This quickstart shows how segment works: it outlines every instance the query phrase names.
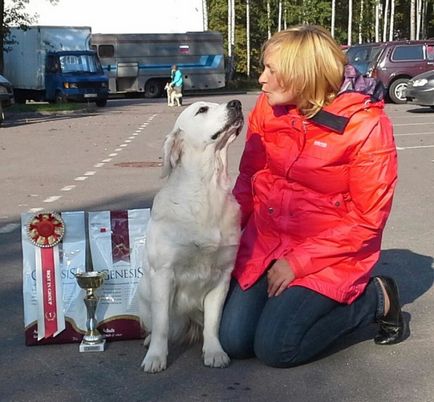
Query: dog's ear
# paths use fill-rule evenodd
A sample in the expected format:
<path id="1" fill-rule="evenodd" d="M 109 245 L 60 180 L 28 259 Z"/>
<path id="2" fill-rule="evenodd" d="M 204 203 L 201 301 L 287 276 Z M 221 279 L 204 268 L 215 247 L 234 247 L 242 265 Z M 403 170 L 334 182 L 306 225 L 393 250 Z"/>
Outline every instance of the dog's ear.
<path id="1" fill-rule="evenodd" d="M 169 176 L 173 168 L 176 166 L 180 159 L 182 154 L 182 139 L 180 135 L 181 132 L 178 128 L 169 133 L 166 137 L 163 148 L 164 153 L 163 160 L 163 168 L 161 176 L 163 178 Z"/>

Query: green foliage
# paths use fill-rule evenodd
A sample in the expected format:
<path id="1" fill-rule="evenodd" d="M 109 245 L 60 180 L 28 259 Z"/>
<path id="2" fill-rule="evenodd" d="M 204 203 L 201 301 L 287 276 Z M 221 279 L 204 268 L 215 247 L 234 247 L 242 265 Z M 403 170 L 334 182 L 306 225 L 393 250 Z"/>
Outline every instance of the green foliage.
<path id="1" fill-rule="evenodd" d="M 267 18 L 267 0 L 250 0 L 250 55 L 251 77 L 258 77 L 262 69 L 260 61 L 261 48 L 268 36 L 268 26 L 270 25 L 271 33 L 277 32 L 278 26 L 278 10 L 279 0 L 269 0 L 270 6 L 270 22 Z M 282 16 L 282 30 L 285 22 L 287 27 L 304 23 L 317 24 L 331 29 L 332 0 L 282 0 L 282 8 L 287 11 Z M 352 21 L 352 32 L 351 43 L 357 43 L 359 39 L 359 25 L 362 38 L 362 42 L 373 42 L 375 38 L 375 5 L 377 1 L 381 2 L 384 11 L 385 0 L 363 0 L 363 13 L 361 7 L 362 0 L 353 0 Z M 246 0 L 235 0 L 236 27 L 235 32 L 235 45 L 232 52 L 235 64 L 235 77 L 246 76 L 247 69 L 246 6 Z M 222 32 L 225 39 L 225 48 L 227 52 L 228 20 L 228 0 L 207 0 L 208 9 L 209 29 Z M 409 0 L 395 0 L 394 26 L 393 39 L 410 39 L 410 13 Z M 347 44 L 348 38 L 348 24 L 349 4 L 348 0 L 335 0 L 335 24 L 334 37 L 339 44 Z M 426 32 L 422 32 L 422 37 L 434 37 L 434 0 L 423 0 L 427 3 L 426 24 Z M 380 16 L 380 41 L 382 38 L 383 16 Z M 389 36 L 389 27 L 387 27 L 387 39 Z"/>
<path id="2" fill-rule="evenodd" d="M 57 112 L 80 111 L 93 111 L 97 109 L 94 103 L 74 103 L 76 102 L 64 103 L 52 104 L 44 102 L 31 102 L 24 104 L 15 104 L 10 107 L 5 111 L 8 113 L 30 113 Z"/>

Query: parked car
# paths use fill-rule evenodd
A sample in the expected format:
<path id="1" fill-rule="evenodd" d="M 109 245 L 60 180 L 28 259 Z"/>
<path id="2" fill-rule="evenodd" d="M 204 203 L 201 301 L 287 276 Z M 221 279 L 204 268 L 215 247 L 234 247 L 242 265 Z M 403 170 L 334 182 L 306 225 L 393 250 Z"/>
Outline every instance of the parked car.
<path id="1" fill-rule="evenodd" d="M 12 84 L 7 80 L 4 76 L 0 75 L 0 124 L 3 122 L 4 118 L 4 114 L 3 109 L 13 104 L 14 102 L 14 97 Z"/>
<path id="2" fill-rule="evenodd" d="M 429 106 L 434 110 L 434 70 L 426 72 L 412 78 L 408 83 L 406 91 L 406 95 L 407 101 L 410 101 L 418 105 Z"/>
<path id="3" fill-rule="evenodd" d="M 417 75 L 430 70 L 434 69 L 434 40 L 420 40 L 418 41 L 394 41 L 388 42 L 360 44 L 352 46 L 347 50 L 348 61 L 364 75 L 377 78 L 381 80 L 386 89 L 388 98 L 395 103 L 406 103 L 406 94 L 405 90 L 409 80 Z"/>

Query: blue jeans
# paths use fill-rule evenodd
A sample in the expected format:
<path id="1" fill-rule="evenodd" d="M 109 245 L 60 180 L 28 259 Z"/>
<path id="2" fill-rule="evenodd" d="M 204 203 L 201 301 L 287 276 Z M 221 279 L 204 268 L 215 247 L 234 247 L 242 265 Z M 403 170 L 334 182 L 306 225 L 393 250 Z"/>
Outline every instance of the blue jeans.
<path id="1" fill-rule="evenodd" d="M 267 365 L 275 367 L 291 367 L 307 362 L 319 354 L 339 338 L 357 328 L 371 324 L 383 314 L 384 306 L 383 294 L 377 280 L 371 280 L 363 294 L 351 304 L 342 304 L 304 287 L 296 286 L 290 287 L 278 296 L 267 298 L 267 279 L 265 275 L 252 287 L 244 292 L 233 278 L 222 316 L 220 330 L 220 340 L 223 348 L 231 358 L 241 359 L 255 356 Z"/>

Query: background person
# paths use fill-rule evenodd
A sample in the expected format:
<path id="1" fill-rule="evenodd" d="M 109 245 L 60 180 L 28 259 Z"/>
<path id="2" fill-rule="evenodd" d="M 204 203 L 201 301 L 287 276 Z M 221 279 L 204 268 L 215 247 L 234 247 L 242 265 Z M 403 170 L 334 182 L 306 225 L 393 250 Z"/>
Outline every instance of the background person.
<path id="1" fill-rule="evenodd" d="M 346 57 L 327 31 L 318 26 L 304 25 L 276 33 L 263 47 L 264 69 L 259 79 L 263 91 L 250 115 L 246 141 L 234 193 L 241 207 L 243 232 L 232 280 L 221 322 L 220 336 L 223 349 L 233 358 L 246 358 L 256 356 L 268 366 L 289 367 L 304 363 L 315 357 L 339 338 L 357 328 L 377 322 L 379 327 L 374 342 L 384 345 L 403 341 L 406 330 L 401 311 L 396 283 L 389 277 L 369 278 L 380 253 L 382 232 L 390 212 L 397 178 L 397 157 L 391 122 L 383 110 L 382 91 L 373 80 L 357 76 L 355 68 L 346 65 Z"/>
<path id="2" fill-rule="evenodd" d="M 171 80 L 170 84 L 174 89 L 177 93 L 182 95 L 183 85 L 183 80 L 182 73 L 179 69 L 177 65 L 172 65 L 171 70 Z M 182 105 L 182 96 L 179 100 L 181 105 Z"/>

